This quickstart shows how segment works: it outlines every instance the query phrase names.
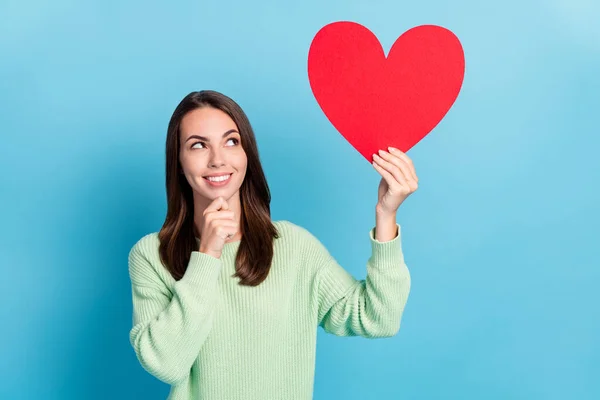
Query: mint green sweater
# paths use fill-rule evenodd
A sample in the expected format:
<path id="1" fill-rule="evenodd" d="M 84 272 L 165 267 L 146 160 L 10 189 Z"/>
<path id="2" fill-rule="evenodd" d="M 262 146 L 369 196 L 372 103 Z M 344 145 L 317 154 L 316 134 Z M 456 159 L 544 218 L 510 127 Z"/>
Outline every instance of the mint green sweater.
<path id="1" fill-rule="evenodd" d="M 133 300 L 133 326 L 130 332 L 130 342 L 143 368 L 160 380 L 171 385 L 168 399 L 237 400 L 310 400 L 313 394 L 317 329 L 320 325 L 326 332 L 339 336 L 361 336 L 367 338 L 391 337 L 398 332 L 410 288 L 410 276 L 402 253 L 399 224 L 397 238 L 384 242 L 376 241 L 374 227 L 369 232 L 372 253 L 366 263 L 367 275 L 365 280 L 357 280 L 339 265 L 320 241 L 306 229 L 286 220 L 273 221 L 280 234 L 274 241 L 274 257 L 270 272 L 266 280 L 257 287 L 238 286 L 238 278 L 233 278 L 235 255 L 240 242 L 226 243 L 219 259 L 197 251 L 192 252 L 185 275 L 176 282 L 159 260 L 157 232 L 147 234 L 132 247 L 128 258 Z"/>

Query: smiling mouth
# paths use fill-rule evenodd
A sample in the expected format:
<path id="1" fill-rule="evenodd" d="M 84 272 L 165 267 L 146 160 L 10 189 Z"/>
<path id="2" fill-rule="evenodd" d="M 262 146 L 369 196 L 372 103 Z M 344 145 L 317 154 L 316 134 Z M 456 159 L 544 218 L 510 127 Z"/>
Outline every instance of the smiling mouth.
<path id="1" fill-rule="evenodd" d="M 223 185 L 230 181 L 232 174 L 228 174 L 230 175 L 224 175 L 219 177 L 211 178 L 207 177 L 203 177 L 209 184 L 214 185 Z"/>

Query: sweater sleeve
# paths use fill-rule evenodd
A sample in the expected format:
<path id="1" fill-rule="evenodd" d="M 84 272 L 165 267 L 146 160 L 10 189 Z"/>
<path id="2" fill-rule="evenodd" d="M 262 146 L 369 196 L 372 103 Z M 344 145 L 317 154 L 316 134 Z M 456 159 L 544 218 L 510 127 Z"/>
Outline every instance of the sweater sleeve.
<path id="1" fill-rule="evenodd" d="M 129 254 L 129 270 L 132 287 L 133 309 L 133 326 L 130 332 L 130 340 L 139 361 L 145 370 L 162 381 L 172 385 L 188 377 L 191 368 L 212 326 L 214 313 L 217 282 L 221 268 L 221 260 L 197 251 L 192 251 L 186 272 L 180 280 L 174 283 L 173 289 L 168 288 L 149 260 L 157 257 L 148 257 L 148 252 L 153 250 L 141 240 L 132 249 Z"/>
<path id="2" fill-rule="evenodd" d="M 361 336 L 367 338 L 392 337 L 399 331 L 402 316 L 410 290 L 411 282 L 409 271 L 405 263 L 401 245 L 401 234 L 400 227 L 397 223 L 398 232 L 396 238 L 383 242 L 377 241 L 374 236 L 375 227 L 369 233 L 372 253 L 366 263 L 367 275 L 365 280 L 357 280 L 339 265 L 322 244 L 317 239 L 315 252 L 318 260 L 316 280 L 319 325 L 327 332 L 339 336 Z"/>

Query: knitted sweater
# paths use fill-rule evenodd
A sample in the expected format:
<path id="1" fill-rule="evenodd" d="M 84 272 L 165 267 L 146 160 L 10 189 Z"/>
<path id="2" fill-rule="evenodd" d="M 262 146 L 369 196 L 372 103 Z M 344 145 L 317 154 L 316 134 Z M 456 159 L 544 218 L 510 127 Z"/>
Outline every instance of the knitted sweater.
<path id="1" fill-rule="evenodd" d="M 220 259 L 197 251 L 192 252 L 186 272 L 179 281 L 175 281 L 159 260 L 157 231 L 142 237 L 131 249 L 128 260 L 133 302 L 133 326 L 130 332 L 130 342 L 143 368 L 155 377 L 171 386 L 168 399 L 177 400 L 197 399 L 208 400 L 308 400 L 313 397 L 317 328 L 321 326 L 326 332 L 339 336 L 361 336 L 367 338 L 391 337 L 397 333 L 410 289 L 410 276 L 401 250 L 400 225 L 395 239 L 384 242 L 376 241 L 374 226 L 369 233 L 372 252 L 366 263 L 367 275 L 365 280 L 357 280 L 340 266 L 320 241 L 307 230 L 289 221 L 273 221 L 281 236 L 274 240 L 273 262 L 267 279 L 256 287 L 238 285 L 238 278 L 233 278 L 235 257 L 240 241 L 225 243 Z"/>

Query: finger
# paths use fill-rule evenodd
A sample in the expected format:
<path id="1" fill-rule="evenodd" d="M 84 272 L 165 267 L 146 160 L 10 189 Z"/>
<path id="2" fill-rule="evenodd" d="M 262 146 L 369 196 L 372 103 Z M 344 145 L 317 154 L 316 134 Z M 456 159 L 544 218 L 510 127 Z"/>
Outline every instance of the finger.
<path id="1" fill-rule="evenodd" d="M 407 164 L 411 173 L 413 179 L 417 182 L 418 182 L 418 177 L 415 170 L 413 162 L 407 154 L 393 147 L 388 147 L 388 150 L 393 154 L 403 159 Z"/>
<path id="2" fill-rule="evenodd" d="M 236 227 L 238 225 L 236 221 L 229 219 L 219 219 L 219 220 L 214 222 L 216 227 L 222 227 L 220 226 L 233 228 Z"/>
<path id="3" fill-rule="evenodd" d="M 221 199 L 221 205 L 220 209 L 223 210 L 229 210 L 229 206 L 226 200 L 221 196 L 222 197 L 218 197 Z"/>
<path id="4" fill-rule="evenodd" d="M 218 236 L 225 240 L 229 237 L 230 237 L 234 236 L 237 232 L 238 229 L 237 224 L 231 221 L 223 221 L 219 226 L 215 228 L 215 231 Z"/>
<path id="5" fill-rule="evenodd" d="M 383 150 L 379 151 L 381 157 L 388 162 L 399 168 L 403 176 L 407 182 L 412 180 L 412 175 L 408 166 L 405 161 L 401 159 L 401 158 Z"/>
<path id="6" fill-rule="evenodd" d="M 377 161 L 373 161 L 372 165 L 385 180 L 390 188 L 392 184 L 395 184 L 395 178 L 380 165 Z"/>
<path id="7" fill-rule="evenodd" d="M 206 208 L 203 212 L 204 217 L 207 213 L 217 211 L 221 209 L 222 207 L 226 207 L 226 209 L 228 209 L 228 205 L 226 204 L 225 199 L 221 196 L 219 196 L 219 197 L 213 200 Z M 225 205 L 222 204 L 225 203 Z"/>
<path id="8" fill-rule="evenodd" d="M 408 187 L 412 191 L 417 190 L 418 186 L 418 182 L 414 178 L 409 166 L 402 158 L 389 153 L 382 150 L 380 150 L 381 155 L 386 159 L 393 165 L 392 170 L 400 169 Z M 394 175 L 399 175 L 398 173 Z"/>
<path id="9" fill-rule="evenodd" d="M 380 162 L 374 160 L 373 165 L 377 171 L 381 174 L 388 184 L 388 186 L 394 190 L 399 186 L 405 190 L 410 191 L 410 187 L 403 178 L 397 179 L 389 170 L 382 166 Z M 381 158 L 379 156 L 379 160 L 383 162 Z"/>
<path id="10" fill-rule="evenodd" d="M 383 157 L 381 157 L 374 153 L 374 158 L 377 162 L 380 165 L 395 178 L 395 179 L 400 185 L 410 189 L 410 186 L 407 181 L 407 178 L 404 171 L 396 165 L 390 161 L 386 161 Z M 388 153 L 386 156 L 388 158 L 395 158 Z M 386 153 L 382 151 L 382 155 Z"/>
<path id="11" fill-rule="evenodd" d="M 208 213 L 216 211 L 220 209 L 221 205 L 221 197 L 214 199 L 205 209 L 203 212 L 203 216 L 204 216 Z"/>
<path id="12" fill-rule="evenodd" d="M 214 211 L 209 213 L 205 218 L 207 221 L 216 220 L 234 220 L 235 215 L 234 211 L 230 210 L 222 210 L 218 211 Z"/>

